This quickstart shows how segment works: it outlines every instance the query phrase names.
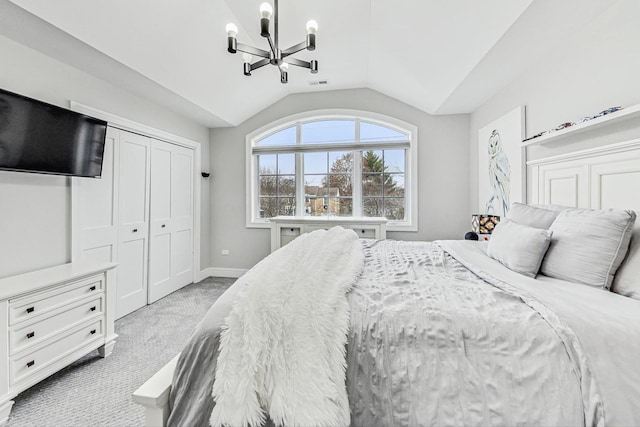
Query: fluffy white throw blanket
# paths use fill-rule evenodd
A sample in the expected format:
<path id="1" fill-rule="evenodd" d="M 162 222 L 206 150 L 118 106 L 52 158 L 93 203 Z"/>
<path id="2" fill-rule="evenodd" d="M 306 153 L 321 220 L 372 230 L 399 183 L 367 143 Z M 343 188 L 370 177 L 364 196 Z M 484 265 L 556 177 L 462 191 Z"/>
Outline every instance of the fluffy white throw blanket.
<path id="1" fill-rule="evenodd" d="M 336 227 L 329 230 L 318 230 L 301 236 L 263 260 L 239 279 L 245 283 L 223 328 L 212 394 L 215 404 L 210 420 L 212 426 L 262 426 L 267 413 L 277 426 L 347 426 L 350 422 L 349 408 L 345 380 L 346 361 L 345 357 L 349 315 L 349 308 L 346 295 L 361 273 L 365 261 L 361 245 L 354 231 Z"/>

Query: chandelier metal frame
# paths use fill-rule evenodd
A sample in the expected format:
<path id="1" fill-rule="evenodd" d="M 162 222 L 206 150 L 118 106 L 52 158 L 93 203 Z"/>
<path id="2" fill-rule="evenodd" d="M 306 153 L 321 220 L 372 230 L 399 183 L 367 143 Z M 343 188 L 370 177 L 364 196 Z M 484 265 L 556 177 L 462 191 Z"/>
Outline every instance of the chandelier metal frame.
<path id="1" fill-rule="evenodd" d="M 307 21 L 307 34 L 305 40 L 284 50 L 279 49 L 278 36 L 279 25 L 278 18 L 278 0 L 274 0 L 274 6 L 272 10 L 270 3 L 263 3 L 260 8 L 262 15 L 260 22 L 261 36 L 267 39 L 270 49 L 265 50 L 237 42 L 237 27 L 231 23 L 226 26 L 228 45 L 227 49 L 229 53 L 243 52 L 243 71 L 245 76 L 251 76 L 251 72 L 266 65 L 271 64 L 279 67 L 282 84 L 288 83 L 288 65 L 309 69 L 315 75 L 318 71 L 318 60 L 304 61 L 290 56 L 303 50 L 315 51 L 316 45 L 316 37 L 317 23 L 313 20 Z M 269 29 L 272 15 L 274 24 L 273 39 Z M 264 58 L 251 64 L 252 55 Z"/>

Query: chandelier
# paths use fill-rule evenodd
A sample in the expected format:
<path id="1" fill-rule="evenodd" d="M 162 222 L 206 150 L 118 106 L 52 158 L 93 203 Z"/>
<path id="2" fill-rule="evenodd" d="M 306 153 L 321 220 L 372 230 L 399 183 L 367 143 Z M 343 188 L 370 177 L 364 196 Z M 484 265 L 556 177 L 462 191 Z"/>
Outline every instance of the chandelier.
<path id="1" fill-rule="evenodd" d="M 318 60 L 304 61 L 290 56 L 305 49 L 311 51 L 315 50 L 316 44 L 316 32 L 318 26 L 316 20 L 309 20 L 306 25 L 307 33 L 306 40 L 283 50 L 279 49 L 278 38 L 278 0 L 274 0 L 274 8 L 267 2 L 260 4 L 260 10 L 262 17 L 260 21 L 261 35 L 267 39 L 270 49 L 266 50 L 260 49 L 237 42 L 238 27 L 232 23 L 227 24 L 226 28 L 228 45 L 228 52 L 234 54 L 238 51 L 242 52 L 244 76 L 250 76 L 252 71 L 269 64 L 279 67 L 281 79 L 281 83 L 286 84 L 288 80 L 288 67 L 291 65 L 309 69 L 314 74 L 318 72 Z M 274 19 L 273 39 L 269 29 L 272 15 Z M 252 64 L 253 55 L 262 58 Z"/>

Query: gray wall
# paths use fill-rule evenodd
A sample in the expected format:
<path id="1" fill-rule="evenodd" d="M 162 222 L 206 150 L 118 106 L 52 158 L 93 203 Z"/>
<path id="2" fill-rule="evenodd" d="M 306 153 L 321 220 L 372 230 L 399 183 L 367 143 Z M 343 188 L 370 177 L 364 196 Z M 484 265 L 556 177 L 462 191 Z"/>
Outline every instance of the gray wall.
<path id="1" fill-rule="evenodd" d="M 211 266 L 218 268 L 249 268 L 270 253 L 270 234 L 268 229 L 245 228 L 245 184 L 246 180 L 245 161 L 245 136 L 254 130 L 283 117 L 306 111 L 334 108 L 365 110 L 397 118 L 418 126 L 419 145 L 418 150 L 418 175 L 419 183 L 418 232 L 398 232 L 388 233 L 388 238 L 410 240 L 458 239 L 469 228 L 468 115 L 444 116 L 432 116 L 370 89 L 357 89 L 289 95 L 237 127 L 212 129 L 210 133 L 212 175 L 211 184 Z M 221 249 L 230 249 L 230 256 L 221 256 Z"/>
<path id="2" fill-rule="evenodd" d="M 557 41 L 557 49 L 547 54 L 539 63 L 514 81 L 471 115 L 469 140 L 470 164 L 470 205 L 472 212 L 478 209 L 477 175 L 478 171 L 477 156 L 478 130 L 520 105 L 526 105 L 526 136 L 531 136 L 565 122 L 574 121 L 582 117 L 592 115 L 612 106 L 630 106 L 640 103 L 640 56 L 637 52 L 640 39 L 640 26 L 637 21 L 640 16 L 640 2 L 635 0 L 622 0 L 616 2 L 587 26 L 567 39 Z M 541 146 L 529 149 L 528 155 L 531 159 L 559 153 L 571 147 Z M 591 143 L 598 144 L 607 140 L 594 139 Z"/>
<path id="3" fill-rule="evenodd" d="M 203 147 L 203 168 L 208 168 L 208 129 L 132 94 L 8 39 L 0 35 L 0 51 L 3 57 L 0 72 L 0 87 L 15 92 L 68 108 L 70 99 L 131 120 L 200 142 Z M 4 277 L 69 262 L 71 254 L 70 203 L 70 184 L 68 178 L 55 176 L 10 172 L 0 172 L 0 277 Z M 202 269 L 209 266 L 209 226 L 208 209 L 210 192 L 207 183 L 203 181 Z"/>

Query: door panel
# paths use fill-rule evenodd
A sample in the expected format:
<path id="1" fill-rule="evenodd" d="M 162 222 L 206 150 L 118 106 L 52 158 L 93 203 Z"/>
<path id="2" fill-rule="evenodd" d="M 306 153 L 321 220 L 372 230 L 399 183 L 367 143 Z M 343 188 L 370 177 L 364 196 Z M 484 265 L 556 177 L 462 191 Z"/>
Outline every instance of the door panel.
<path id="1" fill-rule="evenodd" d="M 191 236 L 193 225 L 193 150 L 155 140 L 152 142 L 151 173 L 151 233 L 149 269 L 150 273 L 148 302 L 153 302 L 171 293 L 192 282 L 193 274 L 193 248 Z"/>
<path id="2" fill-rule="evenodd" d="M 108 126 L 104 149 L 102 174 L 100 179 L 73 178 L 73 212 L 77 219 L 76 230 L 79 235 L 75 241 L 77 247 L 73 248 L 73 260 L 91 260 L 109 262 L 115 262 L 117 258 L 117 200 L 115 200 L 115 193 L 118 186 L 118 176 L 113 172 L 117 167 L 119 131 Z"/>
<path id="3" fill-rule="evenodd" d="M 120 215 L 121 225 L 136 223 L 144 223 L 147 219 L 147 198 L 145 194 L 148 182 L 147 176 L 148 142 L 139 140 L 145 138 L 131 133 L 126 140 L 121 141 L 120 154 L 120 180 L 121 184 L 120 193 Z"/>
<path id="4" fill-rule="evenodd" d="M 148 222 L 149 210 L 149 187 L 150 143 L 149 138 L 121 130 L 119 157 L 119 220 L 118 271 L 116 302 L 116 319 L 147 305 L 147 275 L 149 226 Z"/>
<path id="5" fill-rule="evenodd" d="M 174 240 L 173 245 L 175 249 L 174 254 L 174 264 L 176 272 L 176 275 L 188 273 L 191 273 L 192 269 L 192 231 L 190 228 L 174 233 Z"/>

